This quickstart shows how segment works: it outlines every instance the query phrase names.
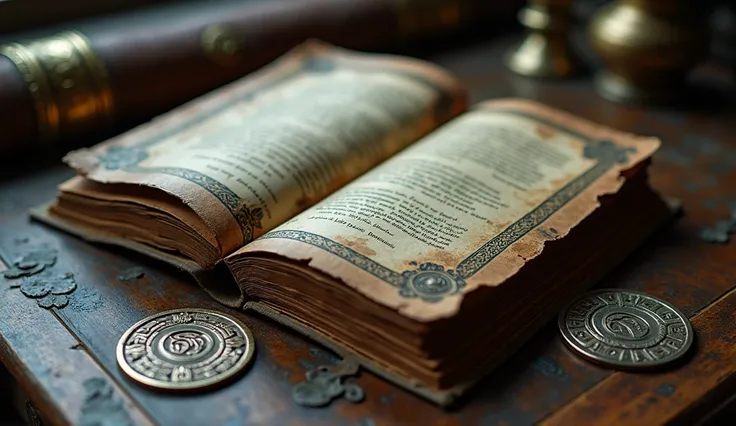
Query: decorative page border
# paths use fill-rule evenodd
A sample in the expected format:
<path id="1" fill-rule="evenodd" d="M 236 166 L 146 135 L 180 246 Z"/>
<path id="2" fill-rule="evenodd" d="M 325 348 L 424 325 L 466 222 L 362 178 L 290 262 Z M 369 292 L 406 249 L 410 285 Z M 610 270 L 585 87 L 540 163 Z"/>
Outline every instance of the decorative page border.
<path id="1" fill-rule="evenodd" d="M 618 163 L 626 163 L 630 153 L 635 152 L 634 148 L 622 147 L 609 140 L 595 140 L 573 130 L 524 111 L 509 109 L 491 109 L 484 112 L 499 114 L 503 113 L 529 118 L 580 139 L 585 143 L 584 156 L 598 161 L 592 167 L 550 197 L 533 210 L 498 234 L 458 264 L 454 270 L 432 263 L 409 263 L 416 268 L 400 272 L 394 271 L 353 250 L 333 240 L 308 232 L 287 230 L 270 232 L 259 238 L 264 239 L 280 238 L 300 241 L 331 253 L 347 261 L 398 289 L 401 295 L 408 298 L 420 298 L 428 302 L 436 302 L 451 294 L 459 292 L 466 286 L 466 280 L 474 275 L 508 247 L 543 222 Z M 172 136 L 199 124 L 229 107 L 229 103 L 224 103 L 215 108 L 205 111 L 188 121 L 157 135 L 131 146 L 111 146 L 99 160 L 99 165 L 109 170 L 122 170 L 133 173 L 160 173 L 183 178 L 207 190 L 227 208 L 241 228 L 244 245 L 252 240 L 255 228 L 261 228 L 262 213 L 260 208 L 249 208 L 240 197 L 224 184 L 206 175 L 190 169 L 175 167 L 147 167 L 139 165 L 149 157 L 148 149 Z M 276 85 L 284 83 L 305 71 L 319 73 L 331 72 L 337 66 L 361 70 L 376 69 L 369 64 L 363 64 L 320 56 L 312 56 L 305 59 L 300 67 L 274 81 L 239 96 L 236 101 L 246 101 Z M 440 87 L 418 75 L 402 71 L 395 71 L 425 84 L 442 95 L 435 112 L 439 117 L 446 117 L 453 98 Z"/>
<path id="2" fill-rule="evenodd" d="M 249 207 L 237 194 L 224 184 L 206 175 L 191 169 L 176 167 L 146 167 L 139 164 L 149 157 L 148 149 L 173 136 L 189 129 L 225 110 L 235 101 L 250 101 L 259 93 L 267 91 L 273 87 L 285 83 L 298 76 L 301 72 L 328 73 L 338 68 L 346 69 L 386 71 L 386 69 L 369 63 L 363 63 L 337 58 L 318 55 L 305 57 L 300 66 L 283 75 L 279 78 L 243 94 L 233 100 L 201 113 L 191 119 L 160 134 L 155 135 L 132 146 L 112 146 L 98 159 L 99 165 L 109 170 L 121 170 L 132 173 L 160 173 L 185 179 L 203 188 L 219 200 L 228 210 L 241 228 L 243 245 L 252 241 L 255 228 L 262 229 L 261 221 L 263 213 L 260 208 Z M 435 115 L 439 118 L 448 117 L 453 101 L 451 95 L 431 81 L 420 75 L 401 70 L 394 70 L 396 74 L 411 78 L 429 87 L 439 93 L 440 97 L 435 109 Z"/>
<path id="3" fill-rule="evenodd" d="M 308 232 L 295 230 L 284 230 L 269 232 L 258 239 L 271 239 L 278 238 L 299 241 L 319 248 L 337 256 L 397 288 L 402 296 L 408 298 L 420 298 L 427 302 L 438 302 L 448 295 L 461 292 L 466 285 L 466 280 L 477 273 L 512 244 L 527 234 L 550 217 L 607 172 L 615 165 L 628 162 L 629 155 L 636 152 L 635 148 L 620 146 L 609 140 L 593 139 L 571 129 L 524 111 L 507 108 L 483 110 L 482 111 L 495 114 L 506 114 L 529 118 L 581 140 L 585 143 L 583 154 L 586 158 L 597 160 L 593 166 L 544 201 L 534 209 L 492 238 L 459 263 L 454 270 L 439 264 L 410 262 L 414 269 L 398 272 L 384 266 L 364 255 L 331 239 Z"/>

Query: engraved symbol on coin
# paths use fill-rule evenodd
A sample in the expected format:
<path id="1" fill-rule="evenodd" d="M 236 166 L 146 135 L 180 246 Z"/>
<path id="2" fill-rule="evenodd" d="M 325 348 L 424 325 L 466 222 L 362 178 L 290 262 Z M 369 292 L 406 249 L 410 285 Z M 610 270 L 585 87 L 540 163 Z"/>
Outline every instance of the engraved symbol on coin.
<path id="1" fill-rule="evenodd" d="M 165 340 L 165 349 L 169 352 L 176 355 L 183 355 L 187 357 L 191 357 L 200 353 L 206 348 L 204 347 L 212 345 L 209 337 L 198 332 L 185 331 L 172 334 Z"/>
<path id="2" fill-rule="evenodd" d="M 646 294 L 632 291 L 612 290 L 597 290 L 582 295 L 561 312 L 558 319 L 559 328 L 566 343 L 575 353 L 593 361 L 615 368 L 630 369 L 654 367 L 669 363 L 683 356 L 692 344 L 694 334 L 689 320 L 677 309 L 668 303 Z"/>
<path id="3" fill-rule="evenodd" d="M 647 322 L 637 317 L 626 314 L 613 314 L 606 317 L 605 327 L 619 338 L 627 340 L 636 340 L 646 335 L 649 330 Z"/>
<path id="4" fill-rule="evenodd" d="M 254 342 L 250 330 L 238 320 L 222 313 L 198 309 L 183 309 L 155 314 L 133 325 L 120 339 L 117 349 L 117 361 L 122 370 L 131 378 L 146 385 L 163 389 L 194 389 L 208 387 L 219 384 L 233 377 L 247 365 L 253 354 Z"/>

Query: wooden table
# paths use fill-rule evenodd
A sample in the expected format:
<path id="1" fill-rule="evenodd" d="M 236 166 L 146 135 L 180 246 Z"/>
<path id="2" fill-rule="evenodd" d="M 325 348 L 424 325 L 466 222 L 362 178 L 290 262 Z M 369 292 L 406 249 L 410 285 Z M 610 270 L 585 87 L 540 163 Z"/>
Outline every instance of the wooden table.
<path id="1" fill-rule="evenodd" d="M 685 216 L 639 249 L 599 285 L 639 290 L 667 300 L 690 316 L 698 338 L 691 359 L 681 367 L 654 374 L 630 374 L 597 367 L 573 356 L 562 343 L 555 324 L 550 324 L 503 366 L 484 380 L 459 407 L 446 412 L 366 372 L 356 380 L 366 391 L 366 400 L 358 405 L 339 399 L 326 408 L 311 409 L 298 406 L 291 400 L 291 385 L 303 380 L 307 367 L 337 362 L 332 355 L 298 335 L 258 315 L 232 312 L 253 330 L 257 344 L 255 361 L 245 377 L 222 389 L 204 394 L 172 395 L 143 389 L 123 377 L 115 362 L 115 345 L 125 329 L 145 316 L 167 309 L 196 306 L 221 309 L 190 279 L 157 263 L 127 251 L 92 245 L 28 220 L 27 209 L 53 198 L 56 185 L 72 175 L 68 169 L 57 165 L 28 173 L 12 173 L 0 183 L 0 255 L 5 261 L 26 244 L 50 243 L 61 251 L 54 270 L 74 273 L 78 286 L 66 308 L 45 310 L 0 279 L 0 358 L 48 424 L 94 424 L 95 419 L 105 418 L 109 425 L 148 424 L 174 425 L 311 424 L 347 424 L 367 426 L 389 424 L 578 424 L 655 424 L 673 421 L 689 424 L 727 416 L 736 383 L 736 242 L 723 245 L 704 243 L 698 236 L 701 228 L 729 216 L 729 207 L 736 208 L 736 140 L 732 90 L 720 71 L 706 67 L 697 73 L 702 95 L 693 95 L 683 108 L 663 110 L 626 108 L 604 101 L 593 93 L 589 76 L 565 82 L 541 82 L 513 76 L 501 64 L 500 56 L 515 36 L 453 46 L 435 46 L 429 58 L 456 72 L 471 89 L 473 101 L 510 96 L 530 98 L 576 113 L 588 119 L 636 133 L 662 137 L 664 144 L 651 171 L 654 186 L 684 202 Z M 134 265 L 145 269 L 144 279 L 121 283 L 117 274 Z"/>

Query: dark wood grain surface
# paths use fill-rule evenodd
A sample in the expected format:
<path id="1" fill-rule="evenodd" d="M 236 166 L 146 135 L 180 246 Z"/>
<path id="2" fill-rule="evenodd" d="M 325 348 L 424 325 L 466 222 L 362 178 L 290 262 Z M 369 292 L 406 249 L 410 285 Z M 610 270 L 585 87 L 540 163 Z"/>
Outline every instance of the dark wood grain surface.
<path id="1" fill-rule="evenodd" d="M 61 251 L 54 271 L 73 273 L 78 285 L 66 308 L 47 311 L 5 284 L 0 294 L 0 356 L 51 424 L 78 424 L 85 403 L 83 383 L 93 376 L 108 380 L 129 419 L 166 425 L 323 424 L 379 425 L 386 424 L 532 424 L 543 420 L 551 424 L 589 423 L 594 420 L 623 424 L 629 422 L 655 424 L 667 421 L 694 422 L 725 406 L 735 389 L 736 295 L 729 293 L 736 283 L 736 241 L 723 245 L 705 243 L 698 238 L 700 229 L 728 216 L 730 207 L 736 208 L 736 137 L 731 130 L 734 120 L 731 83 L 721 71 L 705 67 L 698 71 L 695 88 L 682 106 L 665 110 L 620 107 L 595 96 L 589 77 L 563 82 L 540 82 L 510 75 L 501 65 L 501 55 L 514 37 L 450 46 L 433 46 L 427 57 L 456 72 L 471 89 L 472 100 L 515 96 L 535 99 L 607 125 L 640 134 L 660 136 L 664 143 L 652 169 L 652 182 L 660 191 L 683 200 L 686 215 L 641 247 L 599 285 L 640 290 L 669 301 L 692 317 L 698 344 L 689 363 L 657 374 L 622 373 L 592 365 L 573 356 L 563 345 L 553 323 L 544 328 L 506 364 L 481 382 L 459 406 L 446 412 L 366 372 L 356 380 L 366 391 L 366 401 L 357 405 L 340 399 L 325 409 L 307 409 L 294 404 L 289 393 L 292 384 L 302 380 L 308 367 L 337 362 L 331 354 L 287 329 L 257 315 L 233 312 L 252 329 L 257 343 L 254 362 L 244 377 L 222 389 L 206 393 L 179 395 L 157 393 L 137 386 L 122 376 L 116 365 L 114 351 L 119 336 L 132 324 L 147 315 L 166 309 L 188 306 L 219 308 L 189 278 L 157 263 L 126 251 L 92 245 L 28 220 L 27 209 L 54 197 L 55 185 L 72 175 L 67 169 L 57 166 L 13 176 L 0 183 L 0 256 L 7 261 L 27 244 L 49 243 Z M 132 266 L 142 266 L 146 276 L 138 281 L 120 282 L 117 274 Z"/>
<path id="2" fill-rule="evenodd" d="M 34 300 L 28 299 L 19 291 L 3 291 L 2 302 L 4 314 L 0 323 L 0 355 L 6 368 L 15 376 L 19 378 L 18 384 L 35 405 L 42 408 L 45 417 L 50 420 L 64 419 L 70 424 L 82 424 L 84 414 L 82 409 L 87 399 L 85 385 L 91 379 L 101 379 L 108 382 L 113 392 L 110 400 L 119 402 L 125 417 L 139 425 L 151 425 L 151 421 L 109 377 L 85 349 L 83 344 L 74 335 L 69 333 L 54 312 L 41 310 Z M 6 266 L 0 263 L 0 270 L 4 270 Z"/>

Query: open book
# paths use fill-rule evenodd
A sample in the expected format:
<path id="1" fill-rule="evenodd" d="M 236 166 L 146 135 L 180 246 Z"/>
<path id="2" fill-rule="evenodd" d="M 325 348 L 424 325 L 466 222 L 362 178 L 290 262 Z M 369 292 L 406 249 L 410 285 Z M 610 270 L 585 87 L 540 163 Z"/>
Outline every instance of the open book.
<path id="1" fill-rule="evenodd" d="M 618 132 L 526 100 L 494 100 L 467 108 L 465 91 L 453 76 L 432 64 L 406 58 L 350 52 L 314 41 L 300 46 L 266 68 L 98 146 L 73 152 L 64 159 L 79 175 L 61 185 L 58 199 L 33 214 L 39 219 L 89 239 L 126 246 L 189 270 L 215 299 L 231 307 L 252 307 L 313 337 L 380 374 L 440 404 L 446 404 L 515 349 L 556 312 L 565 301 L 594 282 L 670 216 L 669 207 L 647 186 L 646 167 L 659 141 Z"/>

